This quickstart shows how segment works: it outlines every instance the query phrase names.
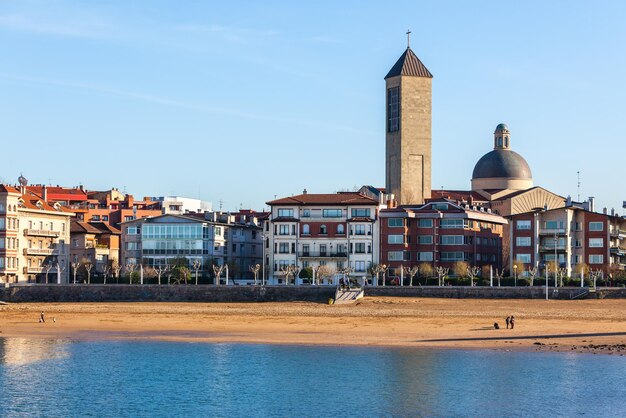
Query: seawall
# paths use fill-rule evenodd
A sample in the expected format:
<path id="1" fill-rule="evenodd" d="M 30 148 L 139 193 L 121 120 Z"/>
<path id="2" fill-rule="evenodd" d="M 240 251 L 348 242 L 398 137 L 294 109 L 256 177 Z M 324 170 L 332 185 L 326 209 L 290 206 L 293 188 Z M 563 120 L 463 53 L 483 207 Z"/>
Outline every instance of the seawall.
<path id="1" fill-rule="evenodd" d="M 87 285 L 83 284 L 73 285 L 12 285 L 8 287 L 0 287 L 0 301 L 16 303 L 33 302 L 211 302 L 271 302 L 304 301 L 325 303 L 335 295 L 335 287 L 317 286 L 228 286 L 198 285 L 107 285 L 97 284 Z M 545 299 L 545 288 L 541 287 L 394 287 L 366 287 L 365 296 L 378 297 L 448 298 L 467 299 Z M 549 291 L 549 299 L 583 299 L 626 298 L 626 288 L 603 288 L 591 293 L 588 288 L 564 287 L 555 292 L 552 287 Z"/>

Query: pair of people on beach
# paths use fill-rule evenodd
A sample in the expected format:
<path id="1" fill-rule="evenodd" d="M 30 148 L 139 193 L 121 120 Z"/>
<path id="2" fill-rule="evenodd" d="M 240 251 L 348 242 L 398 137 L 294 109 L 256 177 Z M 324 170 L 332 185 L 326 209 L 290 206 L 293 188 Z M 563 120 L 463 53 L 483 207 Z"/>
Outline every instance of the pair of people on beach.
<path id="1" fill-rule="evenodd" d="M 509 324 L 511 329 L 514 329 L 515 320 L 514 316 L 508 316 L 506 319 L 506 328 L 509 329 Z"/>

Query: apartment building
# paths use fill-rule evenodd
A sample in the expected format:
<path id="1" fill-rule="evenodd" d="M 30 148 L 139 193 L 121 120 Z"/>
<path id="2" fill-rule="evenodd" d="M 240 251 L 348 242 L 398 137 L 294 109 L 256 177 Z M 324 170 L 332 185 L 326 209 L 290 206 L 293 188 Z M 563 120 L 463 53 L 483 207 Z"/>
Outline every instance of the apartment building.
<path id="1" fill-rule="evenodd" d="M 295 266 L 300 269 L 310 267 L 314 269 L 322 264 L 335 274 L 325 280 L 327 284 L 336 284 L 341 272 L 350 269 L 350 276 L 359 280 L 365 280 L 368 276 L 368 271 L 373 264 L 378 263 L 379 233 L 378 212 L 383 206 L 375 199 L 356 192 L 341 192 L 334 194 L 308 194 L 305 189 L 303 194 L 274 200 L 266 203 L 271 207 L 271 212 L 266 228 L 267 235 L 266 250 L 269 283 L 282 284 L 286 282 L 283 270 L 288 266 Z M 297 285 L 304 282 L 300 279 L 296 278 Z"/>
<path id="2" fill-rule="evenodd" d="M 589 206 L 584 207 L 569 201 L 566 207 L 547 210 L 538 210 L 511 216 L 510 238 L 512 255 L 510 268 L 513 268 L 513 263 L 523 264 L 525 270 L 536 266 L 543 272 L 547 263 L 557 260 L 559 267 L 565 269 L 567 277 L 580 277 L 581 266 L 602 270 L 605 274 L 626 269 L 626 219 L 615 214 L 593 212 Z"/>
<path id="3" fill-rule="evenodd" d="M 226 213 L 207 212 L 200 214 L 176 215 L 168 214 L 122 222 L 122 265 L 137 264 L 154 267 L 170 264 L 173 259 L 185 257 L 191 266 L 196 259 L 201 263 L 201 269 L 213 277 L 212 265 L 229 265 L 229 277 L 239 280 L 253 280 L 253 275 L 249 269 L 250 265 L 260 264 L 262 260 L 262 229 L 254 216 L 238 216 Z"/>
<path id="4" fill-rule="evenodd" d="M 119 261 L 120 240 L 121 234 L 120 230 L 104 222 L 85 222 L 72 220 L 71 227 L 70 258 L 72 262 L 79 263 L 90 262 L 94 267 L 94 273 L 99 274 L 104 273 L 106 267 L 114 260 Z"/>
<path id="5" fill-rule="evenodd" d="M 502 240 L 503 226 L 507 224 L 507 220 L 483 207 L 472 206 L 447 199 L 433 199 L 426 204 L 417 206 L 407 206 L 385 209 L 380 212 L 381 232 L 381 263 L 389 267 L 386 279 L 395 279 L 401 276 L 401 267 L 411 267 L 426 263 L 430 264 L 433 268 L 440 267 L 452 268 L 456 261 L 464 261 L 473 266 L 491 266 L 495 269 L 502 269 Z"/>
<path id="6" fill-rule="evenodd" d="M 0 278 L 9 283 L 40 283 L 44 282 L 67 283 L 69 275 L 68 269 L 70 230 L 70 220 L 74 215 L 69 209 L 58 203 L 47 202 L 42 197 L 27 190 L 24 186 L 16 187 L 5 185 L 0 185 Z"/>

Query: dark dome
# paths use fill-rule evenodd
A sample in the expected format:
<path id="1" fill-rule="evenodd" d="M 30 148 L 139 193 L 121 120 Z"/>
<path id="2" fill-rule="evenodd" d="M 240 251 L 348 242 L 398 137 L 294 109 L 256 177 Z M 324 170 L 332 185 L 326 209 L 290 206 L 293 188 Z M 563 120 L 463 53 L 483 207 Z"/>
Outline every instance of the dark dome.
<path id="1" fill-rule="evenodd" d="M 503 123 L 501 123 L 497 125 L 496 130 L 497 131 L 507 130 L 508 131 L 509 129 L 507 125 Z"/>
<path id="2" fill-rule="evenodd" d="M 506 149 L 495 149 L 482 157 L 475 166 L 472 177 L 473 179 L 484 178 L 504 178 L 527 179 L 532 180 L 532 175 L 529 165 L 523 157 L 514 151 Z"/>

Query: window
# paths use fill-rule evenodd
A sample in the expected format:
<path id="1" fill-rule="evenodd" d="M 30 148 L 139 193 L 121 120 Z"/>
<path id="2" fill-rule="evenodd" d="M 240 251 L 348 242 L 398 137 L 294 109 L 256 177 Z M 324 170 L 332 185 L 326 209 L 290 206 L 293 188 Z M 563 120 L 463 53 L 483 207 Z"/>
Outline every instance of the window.
<path id="1" fill-rule="evenodd" d="M 417 261 L 424 261 L 428 262 L 433 261 L 433 252 L 418 252 L 417 255 Z"/>
<path id="2" fill-rule="evenodd" d="M 345 234 L 345 228 L 343 224 L 338 224 L 337 227 L 337 234 Z"/>
<path id="3" fill-rule="evenodd" d="M 3 203 L 0 203 L 0 213 L 4 213 L 5 212 L 5 208 Z"/>
<path id="4" fill-rule="evenodd" d="M 363 224 L 359 225 L 355 225 L 355 235 L 365 235 L 365 225 L 361 225 Z"/>
<path id="5" fill-rule="evenodd" d="M 302 213 L 302 217 L 308 217 L 312 216 L 310 214 L 310 209 L 303 209 Z"/>
<path id="6" fill-rule="evenodd" d="M 0 229 L 5 229 L 5 220 L 4 218 L 0 218 Z"/>
<path id="7" fill-rule="evenodd" d="M 365 266 L 365 261 L 355 261 L 355 272 L 364 272 L 366 271 Z"/>
<path id="8" fill-rule="evenodd" d="M 388 227 L 403 227 L 403 219 L 401 218 L 389 218 L 388 221 Z"/>
<path id="9" fill-rule="evenodd" d="M 403 244 L 404 242 L 404 236 L 402 235 L 388 235 L 388 244 Z"/>
<path id="10" fill-rule="evenodd" d="M 441 252 L 441 260 L 444 261 L 463 261 L 464 259 L 464 253 L 462 252 Z"/>
<path id="11" fill-rule="evenodd" d="M 124 219 L 126 221 L 131 221 L 135 219 L 135 217 L 133 216 L 125 216 Z"/>
<path id="12" fill-rule="evenodd" d="M 531 263 L 531 254 L 527 253 L 520 253 L 516 254 L 516 261 L 519 262 L 527 264 Z"/>
<path id="13" fill-rule="evenodd" d="M 215 227 L 215 235 L 217 236 L 221 236 L 222 232 L 222 228 L 220 227 Z"/>
<path id="14" fill-rule="evenodd" d="M 443 211 L 447 211 L 448 209 L 448 204 L 444 203 L 435 203 L 431 205 L 431 206 L 433 210 Z"/>
<path id="15" fill-rule="evenodd" d="M 399 131 L 400 127 L 400 87 L 393 87 L 388 89 L 387 96 L 387 132 L 395 132 Z"/>
<path id="16" fill-rule="evenodd" d="M 138 248 L 138 243 L 136 242 L 127 242 L 126 249 L 129 250 L 137 250 Z"/>
<path id="17" fill-rule="evenodd" d="M 440 224 L 441 228 L 449 229 L 458 228 L 463 228 L 464 226 L 464 220 L 462 219 L 442 219 Z"/>
<path id="18" fill-rule="evenodd" d="M 433 226 L 433 220 L 431 219 L 419 219 L 418 226 L 420 228 L 432 228 Z"/>
<path id="19" fill-rule="evenodd" d="M 531 221 L 529 220 L 520 220 L 516 221 L 516 229 L 519 230 L 530 230 L 531 228 Z"/>
<path id="20" fill-rule="evenodd" d="M 351 216 L 354 217 L 370 217 L 371 215 L 371 209 L 367 208 L 355 208 L 351 209 Z"/>
<path id="21" fill-rule="evenodd" d="M 603 255 L 589 255 L 589 264 L 603 264 L 604 260 L 603 259 Z"/>
<path id="22" fill-rule="evenodd" d="M 530 246 L 531 244 L 531 237 L 516 237 L 516 246 Z"/>
<path id="23" fill-rule="evenodd" d="M 279 235 L 289 235 L 290 231 L 289 229 L 289 225 L 286 225 L 283 224 L 279 225 Z"/>
<path id="24" fill-rule="evenodd" d="M 279 246 L 279 253 L 284 254 L 289 253 L 289 243 L 280 243 Z"/>
<path id="25" fill-rule="evenodd" d="M 343 211 L 340 209 L 323 209 L 322 214 L 322 216 L 326 218 L 331 217 L 342 217 L 342 215 Z"/>
<path id="26" fill-rule="evenodd" d="M 604 242 L 603 238 L 589 238 L 589 247 L 598 248 L 598 247 L 602 247 L 604 246 Z"/>
<path id="27" fill-rule="evenodd" d="M 303 256 L 307 256 L 309 255 L 310 247 L 308 244 L 304 244 L 302 247 L 302 250 Z"/>
<path id="28" fill-rule="evenodd" d="M 389 251 L 388 254 L 388 260 L 391 261 L 403 261 L 403 251 Z"/>
<path id="29" fill-rule="evenodd" d="M 92 221 L 100 221 L 100 216 L 98 215 L 92 215 Z"/>
<path id="30" fill-rule="evenodd" d="M 327 233 L 327 229 L 326 225 L 321 225 L 320 228 L 320 234 L 322 235 L 326 235 Z"/>
<path id="31" fill-rule="evenodd" d="M 358 254 L 364 254 L 365 252 L 365 243 L 355 243 L 355 253 Z"/>
<path id="32" fill-rule="evenodd" d="M 232 252 L 235 253 L 237 248 L 236 244 L 232 244 Z"/>
<path id="33" fill-rule="evenodd" d="M 427 245 L 432 244 L 433 242 L 433 236 L 431 235 L 419 235 L 418 238 L 418 244 Z"/>
<path id="34" fill-rule="evenodd" d="M 304 224 L 302 228 L 302 234 L 305 235 L 309 235 L 310 233 L 310 228 L 308 224 Z"/>
<path id="35" fill-rule="evenodd" d="M 73 239 L 72 242 L 74 244 L 72 244 L 74 248 L 77 248 L 79 245 L 78 239 Z"/>
<path id="36" fill-rule="evenodd" d="M 278 209 L 278 217 L 293 217 L 294 211 L 293 209 Z"/>
<path id="37" fill-rule="evenodd" d="M 107 215 L 103 215 L 102 217 L 102 221 L 107 222 L 109 221 L 109 216 Z"/>
<path id="38" fill-rule="evenodd" d="M 589 230 L 592 231 L 603 231 L 604 222 L 589 222 Z"/>
<path id="39" fill-rule="evenodd" d="M 462 235 L 444 235 L 440 236 L 440 244 L 445 245 L 463 245 L 464 241 L 464 236 Z"/>

